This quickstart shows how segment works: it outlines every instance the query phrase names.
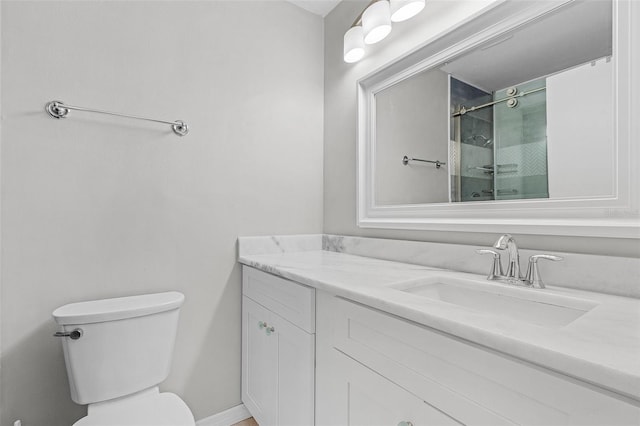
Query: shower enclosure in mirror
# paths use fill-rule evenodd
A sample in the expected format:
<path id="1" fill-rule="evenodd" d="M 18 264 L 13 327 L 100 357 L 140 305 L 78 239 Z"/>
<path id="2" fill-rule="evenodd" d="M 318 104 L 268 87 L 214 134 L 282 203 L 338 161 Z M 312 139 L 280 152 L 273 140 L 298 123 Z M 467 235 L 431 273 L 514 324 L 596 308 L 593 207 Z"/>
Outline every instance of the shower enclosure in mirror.
<path id="1" fill-rule="evenodd" d="M 638 238 L 636 167 L 630 166 L 637 144 L 626 130 L 630 123 L 632 46 L 638 36 L 629 29 L 640 6 L 629 0 L 568 0 L 523 2 L 510 0 L 497 3 L 469 22 L 359 82 L 359 226 L 437 229 L 473 230 L 471 223 L 488 224 L 511 223 L 513 232 L 531 229 L 537 223 L 555 227 L 554 233 L 574 235 L 604 233 L 608 224 L 616 223 L 618 235 Z M 558 228 L 570 218 L 582 230 Z"/>
<path id="2" fill-rule="evenodd" d="M 600 93 L 610 93 L 613 86 L 612 57 L 612 10 L 610 1 L 595 0 L 579 3 L 509 32 L 494 40 L 376 93 L 376 165 L 377 201 L 382 204 L 399 204 L 557 198 L 580 195 L 597 196 L 610 195 L 613 187 L 613 118 L 611 96 L 600 97 Z M 607 148 L 584 153 L 585 131 L 591 139 L 596 138 Z M 597 129 L 571 128 L 576 116 L 585 122 L 599 122 Z M 580 155 L 580 162 L 570 161 L 574 155 Z M 436 161 L 443 167 L 433 167 Z"/>
<path id="3" fill-rule="evenodd" d="M 540 79 L 503 89 L 489 92 L 450 77 L 452 115 L 450 147 L 451 201 L 471 201 L 532 198 L 549 198 L 548 183 L 547 156 L 545 79 Z"/>

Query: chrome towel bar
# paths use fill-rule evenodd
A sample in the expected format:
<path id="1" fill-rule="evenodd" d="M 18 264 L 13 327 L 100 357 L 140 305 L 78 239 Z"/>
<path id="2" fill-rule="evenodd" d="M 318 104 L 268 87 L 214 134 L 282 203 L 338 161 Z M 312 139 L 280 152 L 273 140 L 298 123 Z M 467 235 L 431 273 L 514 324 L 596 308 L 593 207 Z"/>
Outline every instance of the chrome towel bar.
<path id="1" fill-rule="evenodd" d="M 440 169 L 439 168 L 443 165 L 447 165 L 446 164 L 445 162 L 441 162 L 437 160 L 436 161 L 420 159 L 415 158 L 411 158 L 405 155 L 402 160 L 402 164 L 406 166 L 407 165 L 412 161 L 422 162 L 435 164 L 436 168 Z"/>
<path id="2" fill-rule="evenodd" d="M 189 131 L 188 126 L 185 122 L 178 120 L 172 122 L 170 121 L 160 120 L 125 114 L 118 113 L 88 108 L 69 105 L 63 103 L 62 101 L 53 101 L 49 102 L 45 105 L 45 109 L 51 117 L 58 119 L 62 118 L 66 118 L 70 110 L 98 113 L 141 120 L 161 123 L 171 125 L 173 132 L 180 136 L 185 136 Z"/>

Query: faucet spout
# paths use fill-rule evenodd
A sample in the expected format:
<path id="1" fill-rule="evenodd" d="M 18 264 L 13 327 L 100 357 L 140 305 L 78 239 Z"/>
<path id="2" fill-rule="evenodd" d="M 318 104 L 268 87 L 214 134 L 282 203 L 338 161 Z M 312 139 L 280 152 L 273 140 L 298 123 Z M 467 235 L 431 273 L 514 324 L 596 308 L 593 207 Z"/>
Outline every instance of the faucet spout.
<path id="1" fill-rule="evenodd" d="M 513 236 L 509 234 L 501 235 L 494 244 L 494 248 L 501 250 L 507 250 L 508 254 L 508 265 L 506 275 L 507 279 L 522 280 L 520 269 L 519 253 L 517 245 Z"/>

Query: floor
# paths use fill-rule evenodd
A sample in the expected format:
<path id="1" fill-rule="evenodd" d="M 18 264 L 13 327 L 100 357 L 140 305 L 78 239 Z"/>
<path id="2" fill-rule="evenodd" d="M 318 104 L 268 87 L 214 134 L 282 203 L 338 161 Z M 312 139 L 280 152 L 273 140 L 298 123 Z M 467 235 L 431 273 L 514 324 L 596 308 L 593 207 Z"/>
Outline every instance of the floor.
<path id="1" fill-rule="evenodd" d="M 252 418 L 249 418 L 233 425 L 231 426 L 259 426 L 257 422 Z"/>

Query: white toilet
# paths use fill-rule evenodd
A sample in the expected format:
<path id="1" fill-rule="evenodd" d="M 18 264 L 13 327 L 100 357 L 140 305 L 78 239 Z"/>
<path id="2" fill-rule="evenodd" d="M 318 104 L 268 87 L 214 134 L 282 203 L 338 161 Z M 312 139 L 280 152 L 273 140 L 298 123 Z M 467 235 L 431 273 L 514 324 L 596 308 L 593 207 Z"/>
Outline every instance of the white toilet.
<path id="1" fill-rule="evenodd" d="M 62 337 L 65 360 L 73 401 L 79 404 L 88 404 L 88 415 L 77 421 L 73 426 L 195 426 L 192 413 L 184 402 L 176 394 L 159 392 L 158 385 L 166 379 L 169 374 L 180 308 L 184 300 L 184 295 L 178 292 L 161 293 L 74 303 L 60 307 L 53 312 L 53 316 L 62 329 L 55 335 Z"/>

